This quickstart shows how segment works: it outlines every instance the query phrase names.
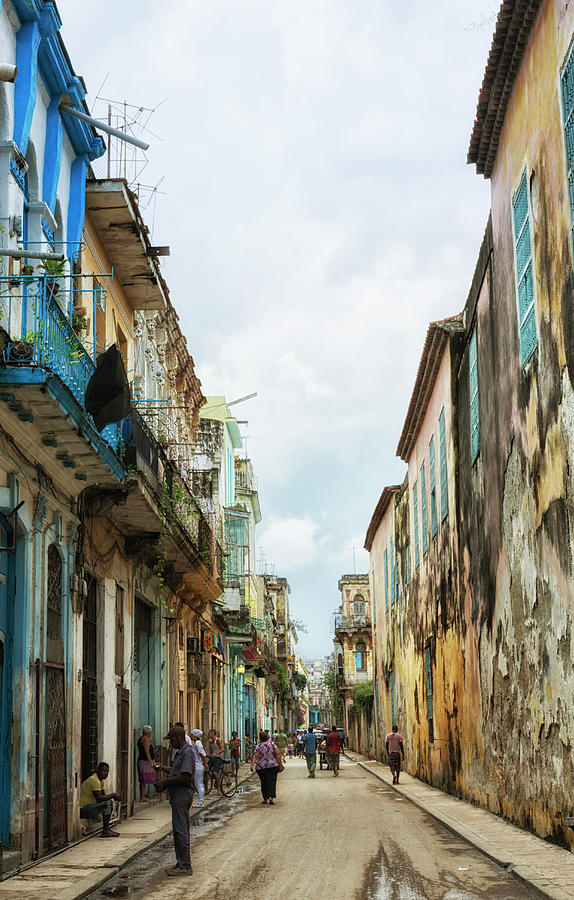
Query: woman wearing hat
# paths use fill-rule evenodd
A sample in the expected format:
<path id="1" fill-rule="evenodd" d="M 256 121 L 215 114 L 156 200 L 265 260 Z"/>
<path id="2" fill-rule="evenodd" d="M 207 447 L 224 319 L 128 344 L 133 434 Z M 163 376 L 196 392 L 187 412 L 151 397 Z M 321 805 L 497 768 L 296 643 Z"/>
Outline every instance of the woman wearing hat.
<path id="1" fill-rule="evenodd" d="M 198 799 L 197 806 L 200 807 L 204 805 L 204 794 L 205 796 L 204 779 L 206 754 L 202 744 L 201 739 L 203 732 L 198 729 L 193 729 L 190 734 L 193 743 L 192 750 L 195 761 L 195 788 L 198 795 Z"/>

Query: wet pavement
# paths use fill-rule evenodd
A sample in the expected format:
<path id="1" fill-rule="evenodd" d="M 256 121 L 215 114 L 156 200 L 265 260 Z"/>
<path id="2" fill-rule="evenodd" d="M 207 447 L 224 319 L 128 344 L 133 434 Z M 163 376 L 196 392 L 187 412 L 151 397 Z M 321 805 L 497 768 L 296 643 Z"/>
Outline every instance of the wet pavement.
<path id="1" fill-rule="evenodd" d="M 146 896 L 151 888 L 166 880 L 164 870 L 174 864 L 173 840 L 171 834 L 129 863 L 118 875 L 106 883 L 103 887 L 88 896 L 92 898 L 120 898 L 127 897 L 134 898 Z M 258 782 L 252 778 L 239 787 L 231 799 L 223 799 L 214 807 L 208 807 L 204 813 L 192 818 L 190 830 L 191 853 L 193 858 L 195 844 L 199 841 L 203 841 L 216 829 L 223 827 L 231 818 L 247 809 L 247 796 L 253 792 L 259 792 Z M 197 809 L 192 809 L 189 813 L 197 813 Z"/>
<path id="2" fill-rule="evenodd" d="M 335 780 L 329 772 L 318 772 L 315 781 L 307 780 L 304 762 L 291 760 L 279 778 L 277 805 L 273 808 L 260 805 L 259 782 L 252 777 L 232 799 L 225 800 L 195 820 L 191 828 L 191 852 L 195 875 L 182 879 L 166 877 L 164 869 L 175 863 L 171 835 L 127 865 L 120 873 L 89 897 L 96 898 L 193 898 L 199 900 L 270 900 L 305 884 L 306 893 L 327 892 L 358 900 L 481 900 L 486 897 L 498 900 L 526 900 L 534 896 L 523 884 L 404 798 L 353 763 L 345 759 L 339 779 Z"/>

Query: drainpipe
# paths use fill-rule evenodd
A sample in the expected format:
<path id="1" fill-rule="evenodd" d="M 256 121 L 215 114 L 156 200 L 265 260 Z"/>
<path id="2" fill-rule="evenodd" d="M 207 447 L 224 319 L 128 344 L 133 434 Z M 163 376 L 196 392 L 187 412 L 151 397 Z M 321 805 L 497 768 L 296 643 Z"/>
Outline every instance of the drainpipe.
<path id="1" fill-rule="evenodd" d="M 60 112 L 85 122 L 100 130 L 137 147 L 143 150 L 148 150 L 150 145 L 123 131 L 119 130 L 84 113 L 67 104 L 61 104 L 59 107 Z"/>

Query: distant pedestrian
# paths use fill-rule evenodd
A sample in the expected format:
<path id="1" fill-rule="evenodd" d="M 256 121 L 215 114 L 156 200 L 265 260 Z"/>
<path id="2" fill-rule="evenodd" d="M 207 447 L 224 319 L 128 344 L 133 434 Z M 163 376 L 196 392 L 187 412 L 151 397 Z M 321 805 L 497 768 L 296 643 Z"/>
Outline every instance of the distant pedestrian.
<path id="1" fill-rule="evenodd" d="M 298 757 L 302 757 L 304 754 L 304 748 L 303 733 L 298 733 L 297 737 L 297 741 L 296 748 Z"/>
<path id="2" fill-rule="evenodd" d="M 313 727 L 311 724 L 308 731 L 303 734 L 303 739 L 305 757 L 308 771 L 308 778 L 315 778 L 317 741 L 317 736 L 313 731 Z"/>
<path id="3" fill-rule="evenodd" d="M 224 746 L 223 742 L 219 736 L 216 729 L 213 728 L 208 731 L 208 748 L 209 766 L 214 776 L 218 795 L 222 797 L 220 773 L 223 766 L 223 760 Z"/>
<path id="4" fill-rule="evenodd" d="M 234 771 L 237 776 L 238 775 L 240 760 L 241 741 L 238 737 L 237 731 L 233 731 L 229 743 L 229 747 L 231 759 L 231 764 L 232 774 Z"/>
<path id="5" fill-rule="evenodd" d="M 207 762 L 207 756 L 201 740 L 203 733 L 200 729 L 195 729 L 191 731 L 192 747 L 192 751 L 194 756 L 195 766 L 194 782 L 197 795 L 198 795 L 197 806 L 200 807 L 204 806 L 205 787 L 204 783 L 205 769 Z"/>
<path id="6" fill-rule="evenodd" d="M 330 732 L 327 737 L 327 749 L 329 761 L 329 764 L 333 771 L 335 778 L 339 774 L 341 743 L 340 737 L 337 731 L 336 725 L 333 725 Z"/>
<path id="7" fill-rule="evenodd" d="M 257 770 L 261 785 L 262 805 L 268 805 L 273 806 L 276 795 L 276 784 L 281 758 L 281 754 L 275 743 L 271 741 L 268 731 L 261 731 L 259 736 L 260 740 L 256 746 L 251 761 L 251 771 Z"/>
<path id="8" fill-rule="evenodd" d="M 172 876 L 182 876 L 191 875 L 193 871 L 190 858 L 189 810 L 192 804 L 195 767 L 194 755 L 190 746 L 186 741 L 185 729 L 180 726 L 174 726 L 169 733 L 172 747 L 176 752 L 170 768 L 156 764 L 156 768 L 169 773 L 169 777 L 157 780 L 155 786 L 157 791 L 169 790 L 169 800 L 172 810 L 172 826 L 176 865 L 165 870 L 166 874 Z"/>
<path id="9" fill-rule="evenodd" d="M 401 767 L 401 757 L 403 761 L 405 756 L 404 749 L 403 739 L 398 730 L 398 726 L 393 724 L 391 733 L 387 734 L 385 743 L 390 769 L 393 776 L 393 784 L 398 784 Z"/>
<path id="10" fill-rule="evenodd" d="M 145 725 L 142 730 L 142 734 L 137 740 L 138 760 L 137 765 L 140 790 L 140 799 L 143 803 L 146 798 L 145 793 L 147 785 L 155 783 L 155 771 L 153 765 L 155 758 L 155 748 L 151 740 L 152 730 L 151 726 Z"/>
<path id="11" fill-rule="evenodd" d="M 285 761 L 286 750 L 288 741 L 285 733 L 280 731 L 275 735 L 275 741 L 276 745 L 281 752 L 283 761 Z"/>

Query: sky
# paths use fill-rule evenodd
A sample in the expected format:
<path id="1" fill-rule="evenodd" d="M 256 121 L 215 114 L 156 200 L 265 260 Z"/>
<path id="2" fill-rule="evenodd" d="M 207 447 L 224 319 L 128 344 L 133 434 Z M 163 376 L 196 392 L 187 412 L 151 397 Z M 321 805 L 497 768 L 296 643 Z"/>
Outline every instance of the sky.
<path id="1" fill-rule="evenodd" d="M 128 114 L 154 107 L 145 135 L 150 144 L 144 170 L 128 159 L 127 176 L 157 191 L 141 188 L 140 199 L 155 244 L 171 246 L 163 269 L 206 396 L 224 394 L 231 400 L 257 391 L 257 397 L 235 407 L 258 480 L 263 520 L 258 527 L 258 567 L 289 580 L 291 614 L 307 625 L 297 647 L 303 657 L 322 657 L 332 650 L 332 615 L 340 603 L 339 576 L 369 570 L 363 540 L 383 486 L 402 481 L 407 469 L 395 455 L 429 321 L 458 313 L 465 304 L 488 215 L 489 185 L 465 160 L 498 5 L 486 0 L 172 0 L 99 0 L 98 5 L 59 0 L 63 36 L 77 73 L 85 77 L 91 111 L 105 118 L 109 101 L 129 103 Z M 95 174 L 105 176 L 105 165 L 98 161 Z"/>

